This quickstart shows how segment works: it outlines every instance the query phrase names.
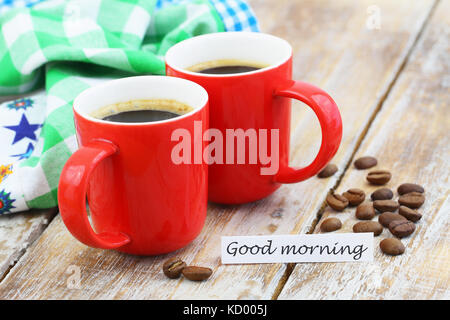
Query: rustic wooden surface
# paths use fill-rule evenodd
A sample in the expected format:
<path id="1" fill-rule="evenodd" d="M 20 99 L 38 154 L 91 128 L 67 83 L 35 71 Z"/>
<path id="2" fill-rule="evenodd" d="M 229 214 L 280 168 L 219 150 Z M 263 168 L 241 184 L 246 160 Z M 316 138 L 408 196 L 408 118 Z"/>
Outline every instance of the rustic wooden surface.
<path id="1" fill-rule="evenodd" d="M 450 299 L 450 222 L 449 218 L 450 206 L 449 176 L 450 168 L 450 146 L 449 142 L 450 114 L 450 42 L 450 1 L 442 1 L 427 26 L 418 44 L 363 141 L 355 156 L 376 155 L 378 159 L 378 168 L 392 170 L 393 176 L 387 186 L 394 190 L 403 182 L 416 182 L 424 186 L 426 193 L 426 202 L 419 210 L 424 216 L 417 224 L 417 230 L 410 236 L 401 240 L 406 247 L 406 252 L 402 256 L 392 257 L 383 254 L 379 248 L 379 241 L 393 235 L 385 228 L 381 235 L 375 238 L 376 254 L 373 263 L 311 264 L 297 264 L 278 298 L 283 299 L 295 299 L 306 297 L 313 299 L 353 299 L 358 298 L 371 299 L 375 298 L 394 299 Z M 378 187 L 370 186 L 365 179 L 368 170 L 358 170 L 350 166 L 336 191 L 341 194 L 350 188 L 359 188 L 367 191 L 368 196 Z M 342 213 L 337 213 L 328 207 L 313 232 L 318 233 L 322 221 L 329 217 L 337 217 L 343 222 L 343 228 L 336 232 L 352 232 L 352 227 L 357 221 L 354 208 L 348 208 Z"/>
<path id="2" fill-rule="evenodd" d="M 38 238 L 57 212 L 56 207 L 55 209 L 41 210 L 36 210 L 2 216 L 0 220 L 0 279 L 2 279 L 9 270 L 23 254 L 30 245 Z"/>
<path id="3" fill-rule="evenodd" d="M 445 25 L 448 21 L 449 0 L 437 6 L 434 0 L 407 1 L 352 1 L 348 0 L 290 1 L 252 0 L 251 4 L 259 17 L 263 31 L 280 36 L 291 42 L 294 48 L 294 78 L 314 83 L 328 91 L 340 107 L 344 124 L 344 135 L 341 147 L 333 161 L 340 168 L 336 175 L 327 179 L 314 178 L 302 183 L 284 186 L 267 199 L 241 206 L 209 206 L 207 221 L 201 235 L 189 246 L 172 254 L 156 257 L 137 257 L 89 248 L 76 241 L 65 228 L 58 215 L 0 282 L 0 298 L 5 299 L 131 299 L 238 299 L 397 298 L 448 298 L 448 208 L 448 141 L 445 128 L 449 127 L 448 102 L 449 71 L 448 64 L 449 51 L 445 39 Z M 355 171 L 349 164 L 355 156 L 372 153 L 380 159 L 380 163 L 395 172 L 392 187 L 406 179 L 423 183 L 428 191 L 423 220 L 416 235 L 405 241 L 407 252 L 403 257 L 387 258 L 377 253 L 374 264 L 365 270 L 362 264 L 304 264 L 295 266 L 283 264 L 224 266 L 220 264 L 220 236 L 228 235 L 289 234 L 313 232 L 323 209 L 325 196 L 331 187 L 341 191 L 353 186 L 371 189 L 362 182 L 364 173 Z M 320 142 L 320 129 L 314 115 L 300 103 L 293 103 L 291 163 L 306 164 L 314 157 Z M 176 255 L 191 264 L 209 266 L 215 270 L 212 278 L 205 282 L 197 283 L 181 279 L 168 281 L 161 272 L 162 261 Z M 381 28 L 373 30 L 366 27 L 370 5 L 377 5 L 381 14 Z M 344 230 L 349 230 L 351 211 L 338 215 L 344 220 Z M 434 259 L 435 267 L 428 266 L 425 259 Z M 402 269 L 401 280 L 394 277 Z M 30 241 L 18 239 L 17 245 Z M 325 209 L 324 216 L 333 214 Z M 32 227 L 39 232 L 43 227 Z M 401 119 L 410 119 L 411 125 Z"/>

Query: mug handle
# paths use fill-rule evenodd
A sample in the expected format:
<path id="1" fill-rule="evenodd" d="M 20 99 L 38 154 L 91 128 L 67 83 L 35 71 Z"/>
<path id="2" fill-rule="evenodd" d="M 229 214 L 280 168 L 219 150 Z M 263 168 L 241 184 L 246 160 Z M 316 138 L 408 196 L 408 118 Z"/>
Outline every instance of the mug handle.
<path id="1" fill-rule="evenodd" d="M 289 80 L 274 91 L 274 96 L 293 98 L 305 103 L 314 111 L 320 123 L 322 134 L 322 140 L 320 149 L 315 159 L 307 166 L 303 168 L 287 167 L 280 167 L 278 172 L 274 177 L 274 182 L 285 183 L 293 183 L 305 180 L 317 174 L 330 161 L 337 151 L 341 141 L 342 135 L 342 122 L 339 110 L 336 104 L 330 96 L 323 90 L 311 84 L 299 81 Z"/>
<path id="2" fill-rule="evenodd" d="M 99 163 L 104 159 L 118 152 L 118 148 L 111 142 L 104 140 L 93 140 L 85 146 L 80 147 L 67 161 L 62 171 L 59 182 L 58 193 L 58 201 L 60 213 L 64 223 L 72 235 L 81 242 L 92 247 L 106 249 L 115 249 L 127 244 L 131 241 L 130 237 L 120 232 L 105 232 L 97 234 L 93 229 L 89 221 L 86 209 L 86 197 L 89 179 L 92 172 Z"/>

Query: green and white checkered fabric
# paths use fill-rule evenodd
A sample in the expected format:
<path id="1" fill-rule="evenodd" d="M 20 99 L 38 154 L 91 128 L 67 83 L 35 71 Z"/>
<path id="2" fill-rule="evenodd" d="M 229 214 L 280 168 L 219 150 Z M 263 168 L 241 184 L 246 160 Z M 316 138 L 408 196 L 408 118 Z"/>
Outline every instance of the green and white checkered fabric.
<path id="1" fill-rule="evenodd" d="M 156 0 L 75 0 L 65 1 L 54 0 L 43 2 L 31 8 L 12 9 L 0 17 L 0 95 L 20 94 L 45 86 L 45 90 L 26 98 L 0 104 L 0 214 L 36 208 L 49 208 L 57 205 L 57 189 L 60 173 L 67 159 L 77 148 L 71 103 L 79 93 L 96 83 L 110 79 L 139 74 L 164 74 L 164 53 L 174 44 L 187 38 L 206 33 L 225 31 L 223 22 L 212 4 L 206 0 L 180 1 L 175 5 L 168 5 L 159 10 L 155 10 Z"/>

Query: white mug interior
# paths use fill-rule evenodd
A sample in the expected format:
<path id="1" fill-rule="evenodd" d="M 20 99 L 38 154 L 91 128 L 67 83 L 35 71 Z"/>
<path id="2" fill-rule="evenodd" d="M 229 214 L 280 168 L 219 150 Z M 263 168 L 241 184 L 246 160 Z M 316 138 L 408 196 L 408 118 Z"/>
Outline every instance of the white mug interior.
<path id="1" fill-rule="evenodd" d="M 268 67 L 257 70 L 248 72 L 244 74 L 261 72 L 270 68 L 274 68 L 286 62 L 292 55 L 292 47 L 288 42 L 280 38 L 268 34 L 252 32 L 219 32 L 193 37 L 178 43 L 171 47 L 166 54 L 165 59 L 166 63 L 175 70 L 190 74 L 199 74 L 188 70 L 191 67 L 206 62 L 218 60 L 230 60 L 251 61 Z M 209 74 L 203 74 L 201 76 L 222 77 L 227 75 Z"/>
<path id="2" fill-rule="evenodd" d="M 75 99 L 73 105 L 75 111 L 83 117 L 91 121 L 102 122 L 110 122 L 90 116 L 91 114 L 103 107 L 114 104 L 137 100 L 174 100 L 192 108 L 193 110 L 187 113 L 171 119 L 151 122 L 148 123 L 155 123 L 175 121 L 199 111 L 205 106 L 208 100 L 208 95 L 205 89 L 199 85 L 191 81 L 179 78 L 163 76 L 135 76 L 105 82 L 87 89 L 78 95 Z M 141 125 L 144 123 L 118 123 L 112 122 L 110 123 L 121 125 Z"/>

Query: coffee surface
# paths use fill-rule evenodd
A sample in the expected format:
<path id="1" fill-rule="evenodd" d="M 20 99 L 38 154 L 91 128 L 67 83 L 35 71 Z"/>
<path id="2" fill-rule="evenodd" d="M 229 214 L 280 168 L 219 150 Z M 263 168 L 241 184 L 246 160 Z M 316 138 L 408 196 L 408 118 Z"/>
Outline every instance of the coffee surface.
<path id="1" fill-rule="evenodd" d="M 158 99 L 152 100 L 134 100 L 108 105 L 98 109 L 90 114 L 93 117 L 101 120 L 124 123 L 138 123 L 162 121 L 174 118 L 185 114 L 193 110 L 193 108 L 183 103 L 174 100 Z"/>
<path id="2" fill-rule="evenodd" d="M 262 63 L 252 61 L 248 61 L 232 59 L 221 59 L 223 60 L 218 60 L 203 62 L 190 67 L 187 70 L 194 72 L 206 74 L 214 74 L 218 75 L 235 74 L 249 72 L 261 69 L 267 67 L 267 65 Z"/>
<path id="3" fill-rule="evenodd" d="M 131 123 L 150 122 L 166 120 L 180 116 L 180 114 L 175 113 L 167 111 L 159 110 L 138 110 L 136 111 L 127 111 L 114 114 L 104 117 L 102 120 L 117 122 Z"/>
<path id="4" fill-rule="evenodd" d="M 241 66 L 224 66 L 212 68 L 210 68 L 203 70 L 199 71 L 199 73 L 208 74 L 232 74 L 248 72 L 254 71 L 260 69 L 255 67 L 247 66 L 239 65 Z"/>

